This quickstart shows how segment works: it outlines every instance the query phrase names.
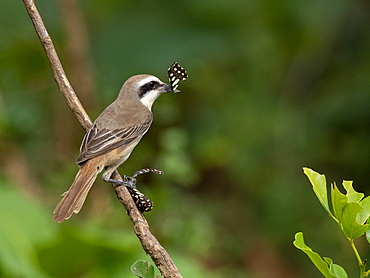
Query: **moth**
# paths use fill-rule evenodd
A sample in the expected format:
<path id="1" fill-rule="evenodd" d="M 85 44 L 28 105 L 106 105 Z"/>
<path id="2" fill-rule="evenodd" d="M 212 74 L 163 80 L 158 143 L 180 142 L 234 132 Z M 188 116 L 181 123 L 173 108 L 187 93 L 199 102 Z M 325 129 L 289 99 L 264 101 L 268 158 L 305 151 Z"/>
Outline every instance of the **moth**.
<path id="1" fill-rule="evenodd" d="M 137 189 L 136 182 L 136 177 L 139 175 L 144 174 L 150 172 L 163 175 L 165 173 L 162 171 L 157 169 L 151 168 L 145 168 L 135 172 L 131 177 L 129 176 L 124 176 L 123 179 L 130 194 L 139 211 L 143 212 L 147 212 L 152 210 L 153 206 L 153 202 Z"/>
<path id="2" fill-rule="evenodd" d="M 180 92 L 181 91 L 177 90 L 179 82 L 187 79 L 188 76 L 185 69 L 183 68 L 175 61 L 168 70 L 168 76 L 170 83 L 172 91 L 176 93 Z"/>

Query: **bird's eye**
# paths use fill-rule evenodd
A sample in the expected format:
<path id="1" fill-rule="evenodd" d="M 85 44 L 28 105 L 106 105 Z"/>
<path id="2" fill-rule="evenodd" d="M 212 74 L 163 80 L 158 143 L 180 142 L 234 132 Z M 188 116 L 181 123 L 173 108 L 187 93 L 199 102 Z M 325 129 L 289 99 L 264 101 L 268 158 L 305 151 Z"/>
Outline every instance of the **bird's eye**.
<path id="1" fill-rule="evenodd" d="M 138 93 L 140 97 L 142 97 L 147 93 L 153 90 L 157 89 L 160 83 L 157 81 L 151 81 L 147 83 L 146 83 L 142 86 L 139 88 L 139 92 Z"/>
<path id="2" fill-rule="evenodd" d="M 151 87 L 150 88 L 154 89 L 159 83 L 156 81 L 151 81 L 147 84 Z"/>

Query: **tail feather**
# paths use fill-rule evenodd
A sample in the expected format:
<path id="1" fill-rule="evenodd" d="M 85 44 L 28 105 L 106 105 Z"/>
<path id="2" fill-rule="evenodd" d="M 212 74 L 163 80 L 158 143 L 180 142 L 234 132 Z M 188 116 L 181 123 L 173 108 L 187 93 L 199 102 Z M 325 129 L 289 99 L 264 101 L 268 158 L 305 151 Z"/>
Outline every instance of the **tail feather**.
<path id="1" fill-rule="evenodd" d="M 92 186 L 97 176 L 101 171 L 103 167 L 100 166 L 100 160 L 91 159 L 79 170 L 73 183 L 62 199 L 56 207 L 54 211 L 54 215 L 53 220 L 59 223 L 71 217 L 73 213 L 78 213 L 80 210 L 86 198 L 88 193 Z"/>

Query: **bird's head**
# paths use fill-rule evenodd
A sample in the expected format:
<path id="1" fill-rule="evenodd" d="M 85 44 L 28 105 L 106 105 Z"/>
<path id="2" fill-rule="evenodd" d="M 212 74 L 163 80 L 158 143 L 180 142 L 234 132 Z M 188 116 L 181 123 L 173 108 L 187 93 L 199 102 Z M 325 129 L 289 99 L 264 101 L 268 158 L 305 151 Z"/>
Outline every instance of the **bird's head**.
<path id="1" fill-rule="evenodd" d="M 126 81 L 122 87 L 120 92 L 119 97 L 123 97 L 127 101 L 130 97 L 134 101 L 139 101 L 150 110 L 154 102 L 158 97 L 160 95 L 164 93 L 171 92 L 172 90 L 170 85 L 163 82 L 158 78 L 151 75 L 142 74 L 140 75 L 136 75 L 131 77 Z"/>

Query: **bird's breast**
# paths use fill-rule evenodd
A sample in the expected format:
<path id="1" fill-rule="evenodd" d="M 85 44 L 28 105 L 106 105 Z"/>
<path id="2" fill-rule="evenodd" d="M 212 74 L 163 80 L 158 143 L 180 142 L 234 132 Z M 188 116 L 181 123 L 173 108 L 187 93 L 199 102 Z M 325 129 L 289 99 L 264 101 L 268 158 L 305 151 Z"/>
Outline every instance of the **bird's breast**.
<path id="1" fill-rule="evenodd" d="M 141 137 L 139 137 L 127 145 L 114 149 L 108 153 L 108 157 L 107 161 L 106 166 L 119 165 L 123 163 L 127 160 L 131 153 L 138 143 L 140 141 Z"/>

